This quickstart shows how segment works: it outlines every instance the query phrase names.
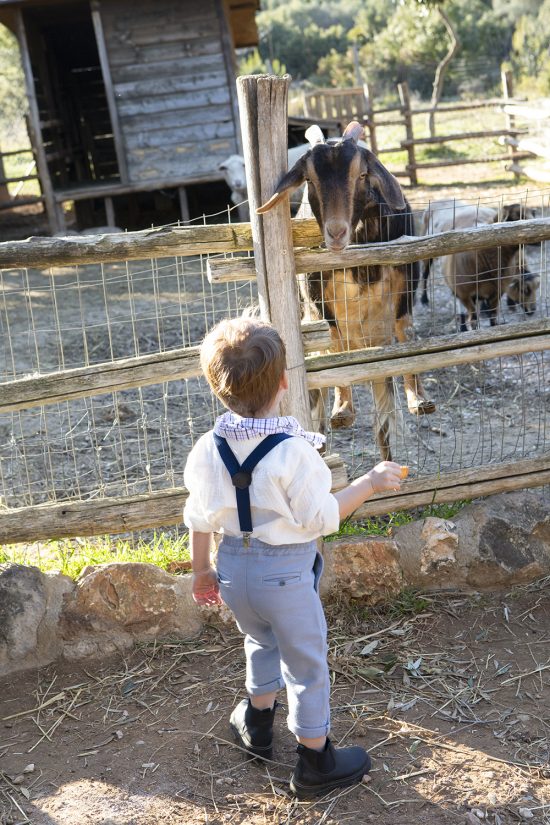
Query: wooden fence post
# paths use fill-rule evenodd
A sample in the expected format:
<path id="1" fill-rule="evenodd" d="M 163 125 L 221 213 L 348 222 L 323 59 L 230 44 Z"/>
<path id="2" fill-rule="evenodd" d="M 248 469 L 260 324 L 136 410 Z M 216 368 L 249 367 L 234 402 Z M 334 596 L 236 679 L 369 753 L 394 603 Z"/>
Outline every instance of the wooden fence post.
<path id="1" fill-rule="evenodd" d="M 501 77 L 503 96 L 505 102 L 509 100 L 513 97 L 513 76 L 511 71 L 503 71 L 501 73 Z M 506 127 L 508 131 L 513 131 L 516 126 L 515 116 L 506 112 Z M 517 150 L 517 147 L 510 143 L 508 143 L 508 153 L 510 157 L 512 168 L 515 164 L 515 154 Z M 520 175 L 517 171 L 513 171 L 515 181 L 520 181 Z"/>
<path id="2" fill-rule="evenodd" d="M 300 322 L 301 312 L 295 266 L 289 204 L 287 198 L 264 215 L 256 215 L 256 208 L 266 201 L 274 194 L 277 182 L 287 169 L 287 108 L 290 77 L 252 75 L 239 77 L 237 83 L 254 253 L 261 317 L 274 323 L 286 345 L 289 391 L 282 403 L 282 414 L 295 416 L 305 428 L 312 427 Z"/>
<path id="3" fill-rule="evenodd" d="M 410 102 L 409 88 L 407 82 L 398 84 L 398 89 L 406 133 L 408 159 L 407 170 L 410 180 L 411 185 L 415 187 L 418 183 L 414 141 L 413 125 Z"/>

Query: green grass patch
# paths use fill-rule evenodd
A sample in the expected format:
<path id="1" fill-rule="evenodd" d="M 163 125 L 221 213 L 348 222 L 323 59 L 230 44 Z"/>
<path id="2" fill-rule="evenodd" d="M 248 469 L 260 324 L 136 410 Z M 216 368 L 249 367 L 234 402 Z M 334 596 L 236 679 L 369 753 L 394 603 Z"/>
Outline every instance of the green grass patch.
<path id="1" fill-rule="evenodd" d="M 357 520 L 346 519 L 342 523 L 338 532 L 326 536 L 324 540 L 330 542 L 349 537 L 364 536 L 390 536 L 394 528 L 407 524 L 413 521 L 431 517 L 446 519 L 451 519 L 471 501 L 467 499 L 449 503 L 435 504 L 409 511 L 392 512 L 386 515 Z"/>
<path id="2" fill-rule="evenodd" d="M 166 533 L 158 533 L 149 541 L 140 539 L 136 541 L 102 538 L 86 540 L 82 539 L 50 541 L 41 545 L 13 545 L 0 548 L 0 563 L 13 563 L 36 566 L 43 572 L 60 572 L 72 578 L 77 578 L 85 566 L 118 562 L 144 562 L 154 564 L 164 569 L 173 561 L 189 560 L 188 535 L 176 537 Z"/>

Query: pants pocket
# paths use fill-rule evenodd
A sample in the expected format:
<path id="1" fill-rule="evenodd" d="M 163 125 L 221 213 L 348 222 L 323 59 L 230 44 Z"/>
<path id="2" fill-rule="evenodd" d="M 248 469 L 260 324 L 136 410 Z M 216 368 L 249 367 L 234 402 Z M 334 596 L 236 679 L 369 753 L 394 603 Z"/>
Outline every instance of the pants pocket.
<path id="1" fill-rule="evenodd" d="M 315 558 L 313 566 L 314 582 L 314 588 L 317 593 L 319 593 L 320 580 L 324 567 L 324 561 L 322 555 L 317 551 Z"/>
<path id="2" fill-rule="evenodd" d="M 301 571 L 294 571 L 290 572 L 274 573 L 262 576 L 262 584 L 267 587 L 280 587 L 289 586 L 300 583 L 302 578 Z"/>

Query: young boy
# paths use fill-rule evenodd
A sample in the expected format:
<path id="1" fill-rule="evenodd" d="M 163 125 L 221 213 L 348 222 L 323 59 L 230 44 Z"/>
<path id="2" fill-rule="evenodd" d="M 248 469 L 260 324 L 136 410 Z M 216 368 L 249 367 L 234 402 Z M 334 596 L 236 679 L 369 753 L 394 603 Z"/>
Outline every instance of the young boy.
<path id="1" fill-rule="evenodd" d="M 213 430 L 202 436 L 191 451 L 185 469 L 185 484 L 189 492 L 183 518 L 189 530 L 193 571 L 193 597 L 198 604 L 228 604 L 244 637 L 247 697 L 233 710 L 229 722 L 240 745 L 251 755 L 268 759 L 272 756 L 272 730 L 278 690 L 287 687 L 288 727 L 298 740 L 298 759 L 289 785 L 298 798 L 307 798 L 360 782 L 371 766 L 369 754 L 361 747 L 334 748 L 328 737 L 330 720 L 326 625 L 318 590 L 322 566 L 316 540 L 323 535 L 337 531 L 340 521 L 376 492 L 400 489 L 401 466 L 386 460 L 336 494 L 331 494 L 331 473 L 316 449 L 325 442 L 322 435 L 305 432 L 293 417 L 278 417 L 279 403 L 288 387 L 284 343 L 271 324 L 243 318 L 223 321 L 208 333 L 201 348 L 201 365 L 214 395 L 230 410 L 217 419 Z M 215 572 L 210 563 L 212 532 L 222 533 Z"/>

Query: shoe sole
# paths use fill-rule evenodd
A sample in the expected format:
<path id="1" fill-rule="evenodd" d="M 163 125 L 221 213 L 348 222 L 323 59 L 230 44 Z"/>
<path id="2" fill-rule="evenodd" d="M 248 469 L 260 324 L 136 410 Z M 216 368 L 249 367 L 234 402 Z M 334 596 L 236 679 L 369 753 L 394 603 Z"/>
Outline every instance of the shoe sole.
<path id="1" fill-rule="evenodd" d="M 230 721 L 230 727 L 233 733 L 235 739 L 241 748 L 243 748 L 250 759 L 272 760 L 272 746 L 260 747 L 256 748 L 250 745 L 248 745 L 240 733 L 237 727 Z"/>
<path id="2" fill-rule="evenodd" d="M 351 786 L 355 784 L 360 784 L 364 775 L 368 773 L 370 765 L 366 761 L 364 766 L 354 774 L 334 782 L 311 786 L 302 785 L 294 781 L 294 776 L 290 781 L 290 789 L 298 799 L 308 799 L 324 795 L 334 790 Z"/>

